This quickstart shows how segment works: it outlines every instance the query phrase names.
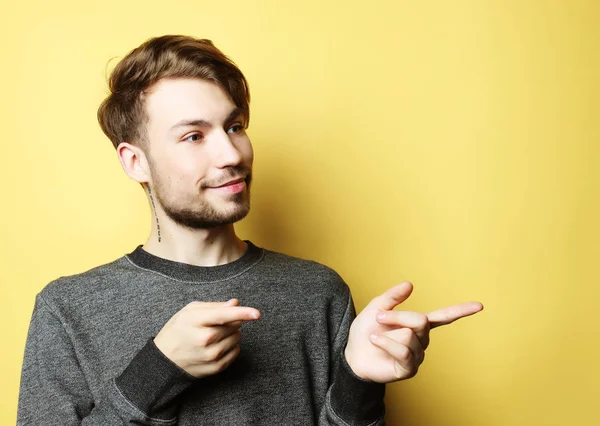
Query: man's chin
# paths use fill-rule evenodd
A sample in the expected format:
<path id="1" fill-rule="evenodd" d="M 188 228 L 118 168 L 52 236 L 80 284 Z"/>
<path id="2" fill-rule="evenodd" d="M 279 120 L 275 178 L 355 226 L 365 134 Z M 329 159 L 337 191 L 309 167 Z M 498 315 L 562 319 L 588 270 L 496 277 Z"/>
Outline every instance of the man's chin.
<path id="1" fill-rule="evenodd" d="M 230 223 L 234 223 L 243 219 L 247 216 L 250 210 L 250 206 L 249 203 L 244 204 L 246 205 L 241 206 L 236 210 L 232 212 L 231 211 L 229 215 L 230 221 Z"/>
<path id="2" fill-rule="evenodd" d="M 224 212 L 218 213 L 216 212 L 212 215 L 203 217 L 199 217 L 195 215 L 171 215 L 172 220 L 179 224 L 192 229 L 205 229 L 216 228 L 233 224 L 245 218 L 249 212 L 249 208 L 242 209 L 232 212 Z"/>
<path id="3" fill-rule="evenodd" d="M 192 229 L 202 229 L 213 228 L 232 224 L 241 220 L 246 217 L 250 209 L 250 201 L 247 194 L 240 194 L 239 199 L 222 200 L 219 196 L 211 199 L 206 198 L 201 205 L 197 205 L 190 209 L 167 209 L 163 208 L 169 217 L 175 222 Z"/>
<path id="4" fill-rule="evenodd" d="M 226 224 L 232 224 L 241 220 L 247 216 L 250 210 L 250 205 L 247 201 L 243 203 L 235 203 L 233 206 L 232 203 L 226 203 L 230 205 L 219 206 L 213 206 L 215 214 L 214 216 L 215 222 L 225 225 Z"/>
<path id="5" fill-rule="evenodd" d="M 227 197 L 219 198 L 211 200 L 207 200 L 210 204 L 214 212 L 218 212 L 219 215 L 225 216 L 230 215 L 235 216 L 239 211 L 244 211 L 248 212 L 250 207 L 250 202 L 249 195 L 245 192 L 237 194 L 232 194 Z"/>

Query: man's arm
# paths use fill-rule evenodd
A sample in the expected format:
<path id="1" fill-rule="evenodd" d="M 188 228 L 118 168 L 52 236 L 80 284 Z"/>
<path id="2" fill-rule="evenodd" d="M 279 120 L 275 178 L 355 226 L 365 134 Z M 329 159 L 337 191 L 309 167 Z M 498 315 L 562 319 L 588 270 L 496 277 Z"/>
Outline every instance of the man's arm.
<path id="1" fill-rule="evenodd" d="M 163 356 L 151 340 L 143 347 L 120 376 L 106 383 L 98 400 L 94 399 L 80 365 L 71 340 L 59 318 L 45 301 L 42 296 L 38 294 L 31 321 L 26 346 L 21 379 L 17 422 L 17 426 L 34 425 L 88 426 L 125 425 L 174 425 L 177 421 L 175 414 L 178 396 L 191 385 L 194 379 Z"/>
<path id="2" fill-rule="evenodd" d="M 336 353 L 340 346 L 338 339 L 345 339 L 337 370 L 319 421 L 319 425 L 384 425 L 383 385 L 389 383 L 410 378 L 415 375 L 424 358 L 424 352 L 429 344 L 429 334 L 431 329 L 451 323 L 461 318 L 472 315 L 482 310 L 483 306 L 478 302 L 465 303 L 441 309 L 425 314 L 407 311 L 394 311 L 395 307 L 405 301 L 411 294 L 413 287 L 411 283 L 405 282 L 374 298 L 356 318 L 351 298 L 339 332 L 334 346 Z"/>
<path id="3" fill-rule="evenodd" d="M 325 403 L 321 411 L 318 423 L 319 426 L 379 426 L 384 425 L 384 418 L 385 408 L 384 403 L 385 385 L 358 377 L 352 370 L 346 361 L 344 354 L 350 328 L 356 316 L 355 309 L 349 289 L 345 286 L 346 294 L 346 308 L 334 340 L 332 348 L 332 353 L 335 365 L 333 378 L 327 393 Z"/>
<path id="4" fill-rule="evenodd" d="M 236 298 L 225 302 L 191 302 L 170 318 L 155 338 L 149 339 L 145 346 L 136 354 L 121 374 L 104 385 L 100 395 L 92 395 L 76 353 L 73 343 L 59 317 L 40 294 L 37 298 L 29 330 L 23 365 L 17 424 L 24 425 L 98 426 L 131 424 L 157 426 L 174 425 L 178 422 L 177 416 L 179 396 L 199 378 L 218 373 L 228 367 L 239 353 L 240 327 L 243 321 L 251 321 L 260 318 L 260 313 L 256 309 L 238 306 Z"/>

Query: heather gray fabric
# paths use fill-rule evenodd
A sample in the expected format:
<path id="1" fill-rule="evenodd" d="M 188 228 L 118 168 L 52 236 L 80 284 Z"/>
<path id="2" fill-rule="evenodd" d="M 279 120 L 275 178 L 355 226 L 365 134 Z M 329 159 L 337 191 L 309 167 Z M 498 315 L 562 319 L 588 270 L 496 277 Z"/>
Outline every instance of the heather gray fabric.
<path id="1" fill-rule="evenodd" d="M 76 275 L 61 277 L 47 285 L 37 296 L 26 344 L 18 409 L 17 425 L 157 425 L 383 425 L 385 386 L 363 380 L 354 375 L 344 360 L 343 353 L 350 324 L 355 315 L 349 288 L 334 271 L 322 265 L 262 249 L 248 242 L 248 251 L 236 262 L 214 267 L 200 267 L 159 258 L 138 247 L 130 253 L 112 262 Z M 165 357 L 155 346 L 152 339 L 172 315 L 192 301 L 223 301 L 236 297 L 242 305 L 255 307 L 261 311 L 262 319 L 242 325 L 241 355 L 223 373 L 196 380 Z"/>

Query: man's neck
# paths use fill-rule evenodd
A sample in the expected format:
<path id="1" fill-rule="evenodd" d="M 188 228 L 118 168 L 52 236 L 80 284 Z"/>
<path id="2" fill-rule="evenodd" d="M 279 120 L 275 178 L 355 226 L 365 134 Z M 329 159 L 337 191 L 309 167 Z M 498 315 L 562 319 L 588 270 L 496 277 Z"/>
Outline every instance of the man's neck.
<path id="1" fill-rule="evenodd" d="M 214 266 L 226 264 L 234 261 L 243 256 L 247 249 L 247 244 L 236 236 L 233 225 L 228 225 L 221 227 L 208 229 L 188 230 L 180 230 L 175 234 L 162 234 L 160 243 L 157 237 L 153 231 L 148 240 L 142 247 L 146 251 L 156 256 L 173 261 L 199 266 Z"/>

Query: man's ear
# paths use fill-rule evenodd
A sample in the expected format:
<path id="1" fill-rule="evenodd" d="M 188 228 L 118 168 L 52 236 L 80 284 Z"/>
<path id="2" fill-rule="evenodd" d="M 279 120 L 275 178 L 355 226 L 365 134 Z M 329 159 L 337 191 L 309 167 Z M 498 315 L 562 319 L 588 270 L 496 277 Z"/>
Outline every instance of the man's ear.
<path id="1" fill-rule="evenodd" d="M 117 148 L 117 155 L 125 173 L 132 179 L 140 183 L 148 183 L 151 177 L 147 159 L 145 154 L 141 148 L 132 144 L 125 142 L 121 142 Z"/>

